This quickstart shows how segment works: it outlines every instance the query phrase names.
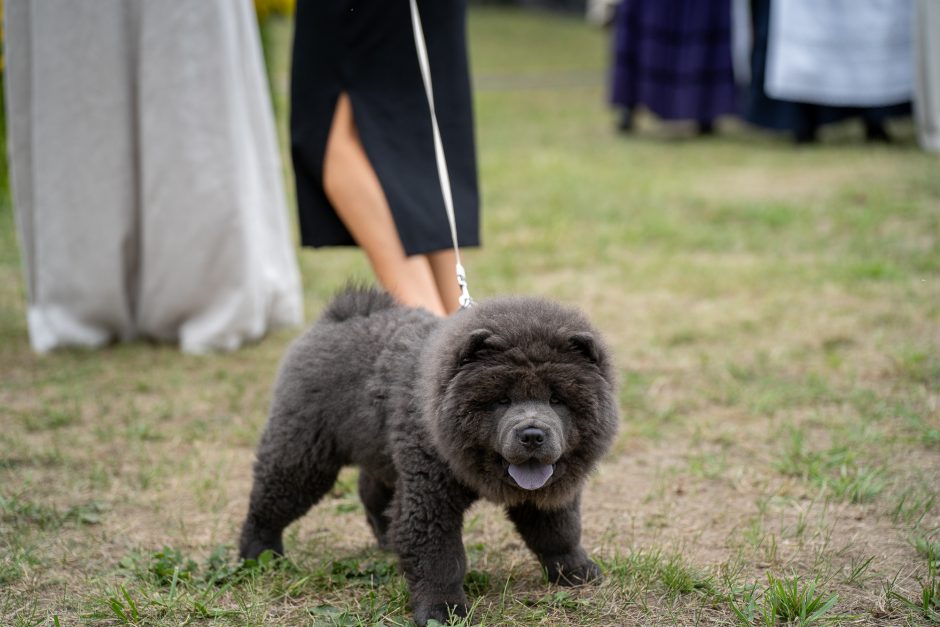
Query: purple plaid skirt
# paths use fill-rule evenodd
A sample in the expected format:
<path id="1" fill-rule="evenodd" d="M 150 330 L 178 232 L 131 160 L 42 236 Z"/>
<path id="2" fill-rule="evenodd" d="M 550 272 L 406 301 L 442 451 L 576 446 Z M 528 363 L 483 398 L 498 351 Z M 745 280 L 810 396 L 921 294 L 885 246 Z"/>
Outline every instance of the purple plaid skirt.
<path id="1" fill-rule="evenodd" d="M 612 104 L 630 109 L 642 104 L 662 119 L 710 122 L 718 116 L 737 113 L 731 49 L 731 0 L 623 0 L 617 11 L 614 36 L 614 56 L 611 97 Z"/>

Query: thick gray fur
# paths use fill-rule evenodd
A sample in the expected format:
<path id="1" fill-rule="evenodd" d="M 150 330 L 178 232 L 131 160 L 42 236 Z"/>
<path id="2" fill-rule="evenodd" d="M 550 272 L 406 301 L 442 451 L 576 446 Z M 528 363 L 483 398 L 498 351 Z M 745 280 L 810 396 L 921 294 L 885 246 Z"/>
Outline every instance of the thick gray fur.
<path id="1" fill-rule="evenodd" d="M 329 491 L 343 465 L 360 467 L 359 489 L 369 522 L 381 546 L 396 551 L 409 587 L 417 624 L 466 614 L 468 602 L 463 587 L 466 563 L 461 534 L 463 513 L 480 497 L 502 505 L 553 581 L 570 585 L 589 581 L 601 574 L 580 545 L 580 495 L 585 479 L 612 442 L 618 422 L 613 370 L 607 350 L 598 332 L 579 311 L 544 299 L 520 297 L 492 299 L 442 320 L 423 310 L 401 307 L 379 290 L 350 288 L 336 297 L 319 320 L 291 346 L 280 368 L 268 422 L 257 452 L 249 510 L 240 536 L 241 557 L 256 558 L 265 548 L 283 554 L 282 531 Z M 508 464 L 554 464 L 554 473 L 545 485 L 535 490 L 521 489 L 506 471 Z"/>

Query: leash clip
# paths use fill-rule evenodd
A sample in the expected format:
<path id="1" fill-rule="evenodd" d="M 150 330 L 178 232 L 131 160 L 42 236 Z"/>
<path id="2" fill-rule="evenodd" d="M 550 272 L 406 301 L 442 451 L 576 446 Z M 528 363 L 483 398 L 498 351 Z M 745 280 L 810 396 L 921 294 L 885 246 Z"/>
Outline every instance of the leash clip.
<path id="1" fill-rule="evenodd" d="M 460 262 L 457 262 L 456 267 L 456 274 L 458 286 L 460 287 L 461 293 L 458 300 L 461 309 L 467 309 L 473 306 L 474 302 L 469 293 L 465 270 Z"/>

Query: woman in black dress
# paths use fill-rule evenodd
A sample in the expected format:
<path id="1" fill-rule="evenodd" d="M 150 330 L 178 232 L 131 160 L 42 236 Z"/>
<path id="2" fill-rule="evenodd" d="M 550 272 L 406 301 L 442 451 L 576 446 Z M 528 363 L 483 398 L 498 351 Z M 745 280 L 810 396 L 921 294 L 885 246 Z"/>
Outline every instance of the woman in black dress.
<path id="1" fill-rule="evenodd" d="M 297 9 L 291 83 L 291 141 L 303 246 L 360 245 L 365 251 L 379 282 L 402 302 L 443 315 L 456 310 L 460 291 L 454 276 L 455 259 L 434 156 L 431 120 L 416 53 L 408 0 L 300 0 Z M 466 0 L 430 0 L 418 3 L 427 46 L 437 115 L 450 178 L 460 247 L 479 245 L 478 197 L 471 96 L 465 37 Z"/>

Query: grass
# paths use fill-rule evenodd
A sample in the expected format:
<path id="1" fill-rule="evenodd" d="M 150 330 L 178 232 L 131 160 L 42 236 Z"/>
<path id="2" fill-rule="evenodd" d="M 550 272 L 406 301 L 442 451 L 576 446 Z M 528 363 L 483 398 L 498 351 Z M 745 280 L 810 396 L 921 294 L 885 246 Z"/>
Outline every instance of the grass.
<path id="1" fill-rule="evenodd" d="M 828 595 L 818 592 L 816 581 L 804 581 L 799 577 L 780 578 L 768 573 L 768 585 L 761 590 L 754 586 L 744 588 L 739 592 L 742 598 L 739 603 L 733 596 L 728 599 L 735 615 L 742 624 L 749 625 L 760 624 L 770 626 L 778 624 L 793 624 L 805 626 L 828 623 L 849 618 L 836 616 L 829 614 L 838 602 L 838 595 Z"/>
<path id="2" fill-rule="evenodd" d="M 858 460 L 860 448 L 847 445 L 838 445 L 822 451 L 807 451 L 805 432 L 793 428 L 790 434 L 790 440 L 774 467 L 783 474 L 801 478 L 827 491 L 837 498 L 854 503 L 863 503 L 872 501 L 881 493 L 885 486 L 885 470 L 880 467 L 868 467 L 860 464 Z"/>
<path id="3" fill-rule="evenodd" d="M 922 578 L 918 578 L 919 595 L 915 593 L 910 597 L 892 589 L 889 596 L 898 601 L 905 607 L 913 611 L 915 615 L 931 623 L 940 624 L 940 542 L 935 542 L 923 537 L 914 537 L 913 543 L 919 555 L 925 558 L 927 563 L 927 574 Z"/>
<path id="4" fill-rule="evenodd" d="M 483 625 L 784 624 L 918 625 L 937 620 L 940 447 L 940 189 L 936 158 L 917 151 L 909 123 L 897 123 L 895 145 L 869 147 L 855 122 L 826 129 L 821 146 L 803 149 L 728 121 L 716 137 L 689 140 L 645 116 L 632 138 L 614 134 L 615 115 L 604 107 L 605 32 L 545 13 L 473 8 L 469 19 L 483 206 L 484 249 L 464 252 L 472 291 L 477 300 L 501 293 L 534 293 L 581 305 L 605 332 L 617 358 L 623 426 L 616 445 L 589 482 L 583 501 L 584 544 L 606 573 L 602 584 L 573 589 L 551 587 L 498 508 L 480 503 L 469 512 L 464 531 L 473 617 Z M 356 472 L 345 470 L 333 492 L 285 534 L 289 560 L 239 565 L 233 549 L 249 491 L 252 453 L 263 424 L 277 362 L 295 331 L 279 332 L 234 354 L 193 357 L 166 346 L 143 343 L 36 357 L 27 346 L 24 287 L 10 202 L 0 200 L 0 624 L 408 625 L 408 594 L 392 556 L 376 550 L 356 496 Z M 368 267 L 357 250 L 299 250 L 308 319 L 350 277 L 369 280 Z M 273 98 L 284 143 L 290 23 L 271 20 L 268 38 Z"/>

